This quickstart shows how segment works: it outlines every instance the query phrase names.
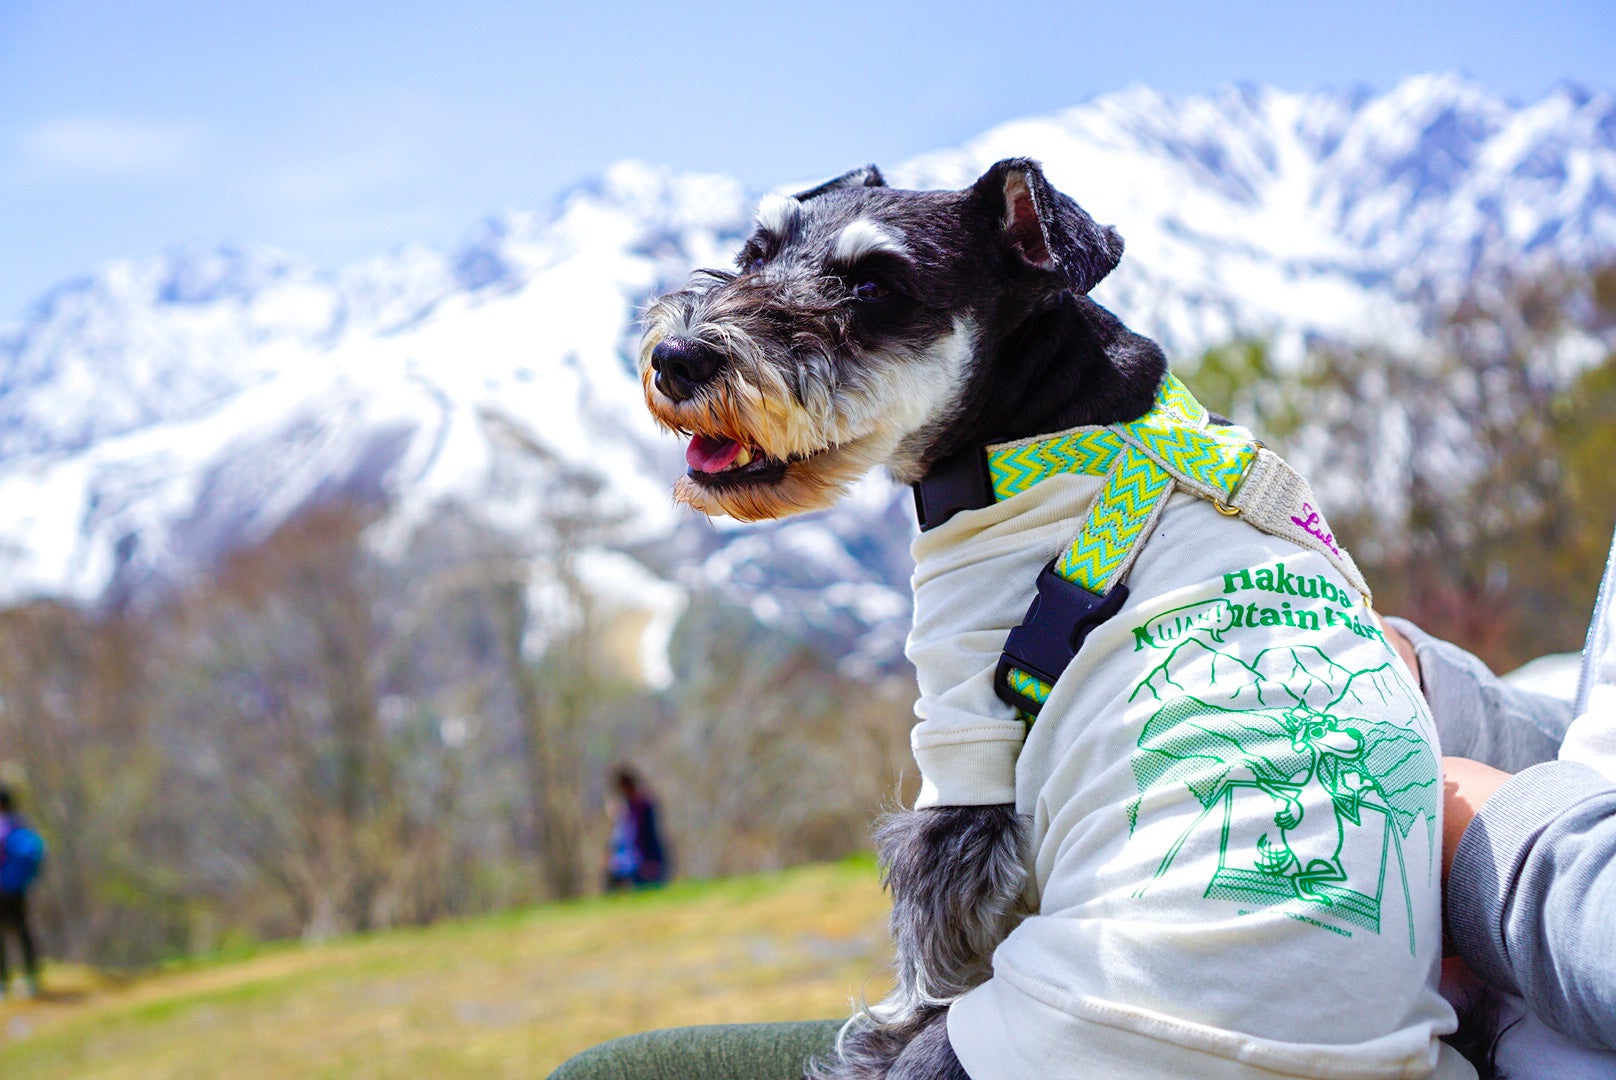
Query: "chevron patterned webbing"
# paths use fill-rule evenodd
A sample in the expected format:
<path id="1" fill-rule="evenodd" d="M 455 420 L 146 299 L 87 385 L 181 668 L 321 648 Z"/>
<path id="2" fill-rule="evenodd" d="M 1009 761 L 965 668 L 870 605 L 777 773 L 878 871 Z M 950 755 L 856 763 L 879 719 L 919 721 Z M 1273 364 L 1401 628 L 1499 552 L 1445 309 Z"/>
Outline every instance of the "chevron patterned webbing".
<path id="1" fill-rule="evenodd" d="M 1034 677 L 1012 667 L 1006 674 L 1007 680 L 1013 689 L 1040 704 L 1046 701 L 1052 690 L 1051 686 Z"/>
<path id="2" fill-rule="evenodd" d="M 1119 456 L 1100 495 L 1092 506 L 1077 537 L 1057 562 L 1055 571 L 1063 578 L 1098 594 L 1106 593 L 1114 583 L 1146 524 L 1154 518 L 1155 505 L 1170 489 L 1171 477 L 1159 464 L 1133 446 L 1127 446 Z"/>
<path id="3" fill-rule="evenodd" d="M 1230 499 L 1256 455 L 1256 445 L 1249 432 L 1237 427 L 1208 427 L 1208 413 L 1177 378 L 1166 376 L 1149 413 L 1137 420 L 1104 428 L 1080 428 L 1044 438 L 987 447 L 989 471 L 996 500 L 1005 500 L 1060 472 L 1108 477 L 1071 546 L 1057 559 L 1054 570 L 1062 578 L 1101 597 L 1117 585 L 1176 478 L 1191 480 Z M 1009 664 L 1003 668 L 1004 681 L 1015 694 L 1041 707 L 1053 686 Z M 1030 723 L 1034 715 L 1023 709 L 1022 716 Z"/>
<path id="4" fill-rule="evenodd" d="M 1256 454 L 1256 446 L 1242 429 L 1232 429 L 1239 434 L 1226 435 L 1216 430 L 1198 430 L 1185 426 L 1151 422 L 1148 417 L 1125 427 L 1152 456 L 1175 472 L 1192 477 L 1222 492 L 1226 499 L 1231 496 Z"/>
<path id="5" fill-rule="evenodd" d="M 998 445 L 989 448 L 987 458 L 995 499 L 1002 501 L 1029 488 L 1043 478 L 1056 473 L 1106 474 L 1124 444 L 1114 432 L 1103 428 L 1082 428 L 1045 439 Z"/>
<path id="6" fill-rule="evenodd" d="M 1206 410 L 1177 377 L 1169 373 L 1158 390 L 1156 403 L 1148 416 L 1158 414 L 1163 411 L 1174 413 L 1182 421 L 1198 427 L 1203 425 L 1208 415 Z"/>
<path id="7" fill-rule="evenodd" d="M 1249 431 L 1237 426 L 1208 427 L 1208 412 L 1175 376 L 1166 376 L 1151 410 L 1138 420 L 1106 427 L 1076 428 L 1051 436 L 993 445 L 985 448 L 995 498 L 1001 502 L 1027 489 L 1049 476 L 1061 473 L 1103 475 L 1109 472 L 1123 446 L 1132 440 L 1169 472 L 1190 478 L 1230 496 L 1256 454 L 1256 441 Z"/>

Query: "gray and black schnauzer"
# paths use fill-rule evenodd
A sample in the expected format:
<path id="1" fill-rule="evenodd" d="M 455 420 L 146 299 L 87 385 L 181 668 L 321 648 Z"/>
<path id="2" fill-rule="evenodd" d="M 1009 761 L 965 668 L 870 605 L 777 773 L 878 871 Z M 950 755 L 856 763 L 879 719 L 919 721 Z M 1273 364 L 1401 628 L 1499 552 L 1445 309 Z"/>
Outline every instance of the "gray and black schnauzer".
<path id="1" fill-rule="evenodd" d="M 937 485 L 972 449 L 1077 427 L 1132 421 L 1149 412 L 1168 367 L 1162 351 L 1086 296 L 1123 255 L 1122 239 L 1049 184 L 1036 161 L 1001 160 L 964 191 L 891 190 L 872 165 L 791 197 L 766 198 L 734 271 L 700 270 L 687 287 L 663 297 L 648 311 L 639 367 L 649 408 L 661 425 L 691 438 L 675 498 L 705 513 L 755 521 L 826 508 L 870 468 L 884 465 L 898 482 Z M 969 1080 L 949 1043 L 945 1022 L 951 1003 L 990 977 L 992 951 L 1024 916 L 1030 825 L 1007 805 L 924 808 L 886 816 L 876 830 L 896 947 L 897 986 L 884 1001 L 861 1010 L 844 1030 L 834 1055 L 809 1066 L 816 1080 Z M 1483 1011 L 1464 1019 L 1453 1041 L 1486 1074 L 1495 1025 Z"/>
<path id="2" fill-rule="evenodd" d="M 661 425 L 690 437 L 687 474 L 676 485 L 676 498 L 705 513 L 755 520 L 826 508 L 873 466 L 885 466 L 899 483 L 912 483 L 962 449 L 1087 425 L 1130 421 L 1149 411 L 1167 367 L 1163 352 L 1086 296 L 1123 254 L 1122 240 L 1048 183 L 1036 161 L 1001 160 L 966 190 L 913 192 L 889 189 L 873 165 L 794 196 L 766 198 L 734 271 L 699 270 L 688 287 L 661 298 L 650 310 L 639 364 L 649 408 Z M 897 954 L 897 986 L 887 999 L 863 1010 L 845 1030 L 834 1057 L 811 1067 L 820 1078 L 968 1079 L 949 1044 L 944 1021 L 951 1002 L 990 975 L 991 952 L 1022 916 L 1027 829 L 1012 805 L 932 808 L 889 815 L 877 829 Z"/>

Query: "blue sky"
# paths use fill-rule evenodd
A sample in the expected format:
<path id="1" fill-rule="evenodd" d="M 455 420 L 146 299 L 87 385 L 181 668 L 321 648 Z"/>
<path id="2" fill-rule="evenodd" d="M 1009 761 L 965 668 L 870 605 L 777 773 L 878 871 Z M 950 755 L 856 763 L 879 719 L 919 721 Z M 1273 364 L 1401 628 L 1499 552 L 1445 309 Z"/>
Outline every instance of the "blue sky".
<path id="1" fill-rule="evenodd" d="M 1616 3 L 1602 2 L 1310 3 L 993 3 L 861 4 L 830 0 L 799 6 L 765 3 L 342 3 L 281 0 L 276 3 L 0 0 L 0 326 L 51 285 L 119 255 L 148 255 L 181 243 L 271 245 L 331 267 L 410 242 L 449 245 L 491 210 L 544 207 L 560 190 L 624 156 L 734 174 L 758 188 L 957 143 L 999 121 L 1058 109 L 1136 82 L 1179 93 L 1250 81 L 1290 88 L 1360 85 L 1381 89 L 1414 72 L 1456 69 L 1513 98 L 1533 99 L 1564 79 L 1607 90 L 1616 82 Z"/>

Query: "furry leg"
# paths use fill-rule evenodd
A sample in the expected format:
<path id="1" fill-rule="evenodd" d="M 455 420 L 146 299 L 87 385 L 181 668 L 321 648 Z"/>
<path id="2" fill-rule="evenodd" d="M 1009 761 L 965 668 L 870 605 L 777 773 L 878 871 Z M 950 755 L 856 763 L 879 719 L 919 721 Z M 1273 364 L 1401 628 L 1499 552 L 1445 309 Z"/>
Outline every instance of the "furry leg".
<path id="1" fill-rule="evenodd" d="M 888 1080 L 970 1080 L 949 1042 L 946 1023 L 947 1009 L 936 1012 L 909 1042 L 894 1062 L 888 1074 Z"/>
<path id="2" fill-rule="evenodd" d="M 879 1080 L 901 1076 L 915 1080 L 943 1080 L 953 1072 L 917 1073 L 926 1061 L 943 1065 L 944 1052 L 958 1070 L 942 1024 L 949 1003 L 990 976 L 993 950 L 1024 913 L 1021 902 L 1026 882 L 1027 823 L 1010 804 L 903 811 L 883 817 L 875 832 L 885 885 L 894 900 L 889 924 L 895 944 L 897 985 L 884 1001 L 861 1010 L 842 1032 L 834 1059 L 814 1061 L 808 1074 L 815 1080 Z M 894 1071 L 909 1044 L 934 1028 L 903 1073 Z"/>
<path id="3" fill-rule="evenodd" d="M 894 898 L 890 924 L 896 948 L 897 988 L 871 1012 L 883 1022 L 914 1015 L 927 1006 L 945 1006 L 990 975 L 992 952 L 1023 914 L 1020 903 L 1026 883 L 1027 824 L 1009 804 L 992 806 L 944 807 L 895 813 L 882 818 L 875 833 L 884 871 L 884 883 Z"/>
<path id="4" fill-rule="evenodd" d="M 928 1007 L 918 1014 L 898 1023 L 874 1026 L 867 1012 L 855 1017 L 843 1031 L 835 1058 L 819 1058 L 810 1062 L 806 1075 L 808 1080 L 970 1080 L 953 1049 L 947 1034 L 947 1007 Z"/>
<path id="5" fill-rule="evenodd" d="M 889 1080 L 896 1064 L 916 1037 L 925 1030 L 927 1020 L 935 1020 L 940 1027 L 946 1016 L 946 1009 L 932 1008 L 921 1014 L 897 1022 L 882 1024 L 874 1020 L 869 1009 L 862 1009 L 842 1028 L 833 1054 L 816 1057 L 809 1062 L 805 1074 L 807 1080 Z"/>

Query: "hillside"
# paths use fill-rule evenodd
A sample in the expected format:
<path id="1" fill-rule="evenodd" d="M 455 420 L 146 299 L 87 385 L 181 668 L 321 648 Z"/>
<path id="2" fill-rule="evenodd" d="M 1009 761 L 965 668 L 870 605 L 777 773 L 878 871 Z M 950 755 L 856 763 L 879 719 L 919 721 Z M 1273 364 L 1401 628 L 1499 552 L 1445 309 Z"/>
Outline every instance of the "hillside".
<path id="1" fill-rule="evenodd" d="M 56 992 L 37 1002 L 0 1003 L 0 1073 L 9 1079 L 186 1080 L 248 1076 L 263 1080 L 318 1077 L 542 1077 L 572 1053 L 611 1037 L 663 1026 L 838 1016 L 854 992 L 881 992 L 885 905 L 868 858 L 749 878 L 677 884 L 660 892 L 527 909 L 491 918 L 345 939 L 317 945 L 273 947 L 239 959 L 204 960 L 123 981 L 79 971 L 47 970 Z"/>

